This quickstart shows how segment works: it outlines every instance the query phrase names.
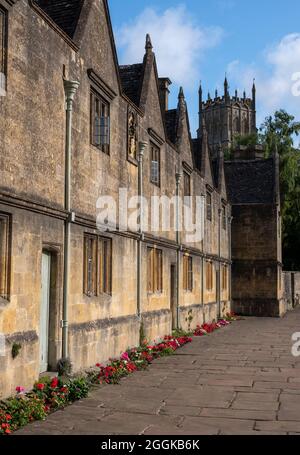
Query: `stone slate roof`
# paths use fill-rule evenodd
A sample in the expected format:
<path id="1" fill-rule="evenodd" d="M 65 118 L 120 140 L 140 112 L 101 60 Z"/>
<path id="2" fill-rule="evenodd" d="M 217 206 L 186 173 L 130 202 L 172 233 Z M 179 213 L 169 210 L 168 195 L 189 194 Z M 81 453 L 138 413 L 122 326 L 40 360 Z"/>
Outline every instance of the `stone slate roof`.
<path id="1" fill-rule="evenodd" d="M 119 66 L 119 71 L 121 82 L 122 88 L 125 95 L 133 102 L 138 106 L 139 106 L 141 88 L 143 72 L 144 67 L 142 63 L 140 64 L 127 65 Z"/>
<path id="2" fill-rule="evenodd" d="M 73 39 L 74 36 L 84 0 L 35 0 L 35 3 L 68 35 Z"/>
<path id="3" fill-rule="evenodd" d="M 273 158 L 265 160 L 246 160 L 242 161 L 238 160 L 225 162 L 225 173 L 229 199 L 232 204 L 257 203 L 271 204 L 274 202 L 275 192 L 275 179 L 274 162 Z"/>
<path id="4" fill-rule="evenodd" d="M 172 109 L 165 112 L 165 118 L 166 130 L 167 136 L 170 142 L 174 144 L 176 143 L 177 120 L 177 111 L 176 109 Z"/>

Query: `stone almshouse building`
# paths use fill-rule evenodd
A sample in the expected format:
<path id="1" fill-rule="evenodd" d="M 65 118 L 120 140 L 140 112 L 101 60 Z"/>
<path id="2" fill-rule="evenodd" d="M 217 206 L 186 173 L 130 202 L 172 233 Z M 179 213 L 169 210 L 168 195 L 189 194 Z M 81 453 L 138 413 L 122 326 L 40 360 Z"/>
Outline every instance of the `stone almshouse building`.
<path id="1" fill-rule="evenodd" d="M 207 115 L 200 115 L 198 138 L 191 139 L 186 103 L 181 89 L 176 109 L 168 110 L 169 79 L 159 77 L 151 41 L 147 35 L 144 61 L 135 65 L 119 67 L 108 9 L 107 0 L 35 0 L 0 0 L 0 139 L 0 332 L 6 337 L 0 358 L 0 396 L 8 396 L 18 384 L 29 388 L 41 372 L 54 371 L 59 358 L 69 356 L 76 370 L 86 368 L 139 344 L 140 332 L 153 341 L 177 326 L 185 328 L 214 319 L 235 308 L 246 314 L 280 315 L 284 313 L 281 290 L 280 207 L 278 196 L 278 159 L 263 160 L 255 151 L 240 150 L 234 161 L 224 165 L 222 147 L 214 147 L 214 120 L 227 122 L 232 111 L 237 112 L 226 91 L 223 102 L 217 101 L 222 113 L 211 109 L 212 99 L 206 107 Z M 121 231 L 117 229 L 104 232 L 98 230 L 96 224 L 98 197 L 109 195 L 119 200 L 119 188 L 126 188 L 129 196 L 201 196 L 206 205 L 202 215 L 204 239 L 193 243 L 187 241 L 186 232 Z M 237 100 L 245 129 L 244 112 L 248 112 L 247 129 L 255 129 L 255 105 L 248 100 Z M 17 342 L 21 345 L 19 355 L 13 359 L 12 349 Z"/>

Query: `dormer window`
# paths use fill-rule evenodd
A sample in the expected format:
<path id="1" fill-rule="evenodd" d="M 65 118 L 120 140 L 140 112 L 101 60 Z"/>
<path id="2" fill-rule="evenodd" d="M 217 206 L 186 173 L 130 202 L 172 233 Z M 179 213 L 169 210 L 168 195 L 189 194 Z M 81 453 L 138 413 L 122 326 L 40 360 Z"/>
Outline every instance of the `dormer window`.
<path id="1" fill-rule="evenodd" d="M 110 149 L 110 106 L 108 102 L 93 90 L 91 92 L 91 143 L 105 153 L 109 155 Z"/>
<path id="2" fill-rule="evenodd" d="M 6 86 L 7 64 L 7 11 L 0 6 L 0 96 L 4 96 L 6 91 Z"/>
<path id="3" fill-rule="evenodd" d="M 210 192 L 207 192 L 206 197 L 206 209 L 207 219 L 208 221 L 212 221 L 212 196 Z"/>
<path id="4" fill-rule="evenodd" d="M 157 146 L 152 143 L 151 144 L 151 172 L 150 179 L 153 184 L 159 187 L 160 185 L 160 150 Z"/>
<path id="5" fill-rule="evenodd" d="M 227 228 L 227 220 L 226 207 L 224 204 L 222 207 L 222 225 L 224 230 L 228 229 Z"/>

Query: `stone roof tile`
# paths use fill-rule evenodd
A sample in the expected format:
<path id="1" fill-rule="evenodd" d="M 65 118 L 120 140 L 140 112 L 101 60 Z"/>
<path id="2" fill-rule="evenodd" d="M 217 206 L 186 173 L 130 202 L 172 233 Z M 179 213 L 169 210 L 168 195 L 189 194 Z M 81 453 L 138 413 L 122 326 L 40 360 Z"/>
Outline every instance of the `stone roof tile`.
<path id="1" fill-rule="evenodd" d="M 124 93 L 135 105 L 139 107 L 140 96 L 142 80 L 143 72 L 143 65 L 142 63 L 136 64 L 119 66 L 119 70 L 122 88 Z"/>
<path id="2" fill-rule="evenodd" d="M 35 0 L 35 3 L 68 35 L 73 39 L 74 36 L 84 0 Z"/>
<path id="3" fill-rule="evenodd" d="M 275 188 L 275 180 L 274 163 L 273 158 L 263 160 L 238 160 L 225 162 L 225 173 L 229 199 L 232 204 L 237 204 L 258 203 L 271 204 L 274 202 Z"/>

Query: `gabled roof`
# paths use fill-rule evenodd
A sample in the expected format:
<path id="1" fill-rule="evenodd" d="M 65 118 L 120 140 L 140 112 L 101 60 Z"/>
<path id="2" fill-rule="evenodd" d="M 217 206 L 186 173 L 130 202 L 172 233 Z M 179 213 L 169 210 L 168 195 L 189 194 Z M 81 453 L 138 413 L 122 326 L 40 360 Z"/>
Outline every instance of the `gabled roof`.
<path id="1" fill-rule="evenodd" d="M 119 66 L 119 71 L 121 82 L 122 88 L 125 95 L 137 106 L 139 106 L 140 97 L 144 66 L 141 62 L 140 64 L 125 65 Z"/>
<path id="2" fill-rule="evenodd" d="M 225 173 L 229 199 L 232 204 L 238 204 L 257 203 L 270 204 L 274 203 L 275 197 L 275 181 L 274 162 L 273 158 L 265 160 L 238 160 L 225 162 Z"/>
<path id="3" fill-rule="evenodd" d="M 177 109 L 173 109 L 165 112 L 165 120 L 167 136 L 170 142 L 174 144 L 176 143 L 177 122 Z"/>
<path id="4" fill-rule="evenodd" d="M 77 25 L 80 15 L 84 0 L 33 0 L 57 25 L 71 38 L 73 38 L 76 30 Z"/>

